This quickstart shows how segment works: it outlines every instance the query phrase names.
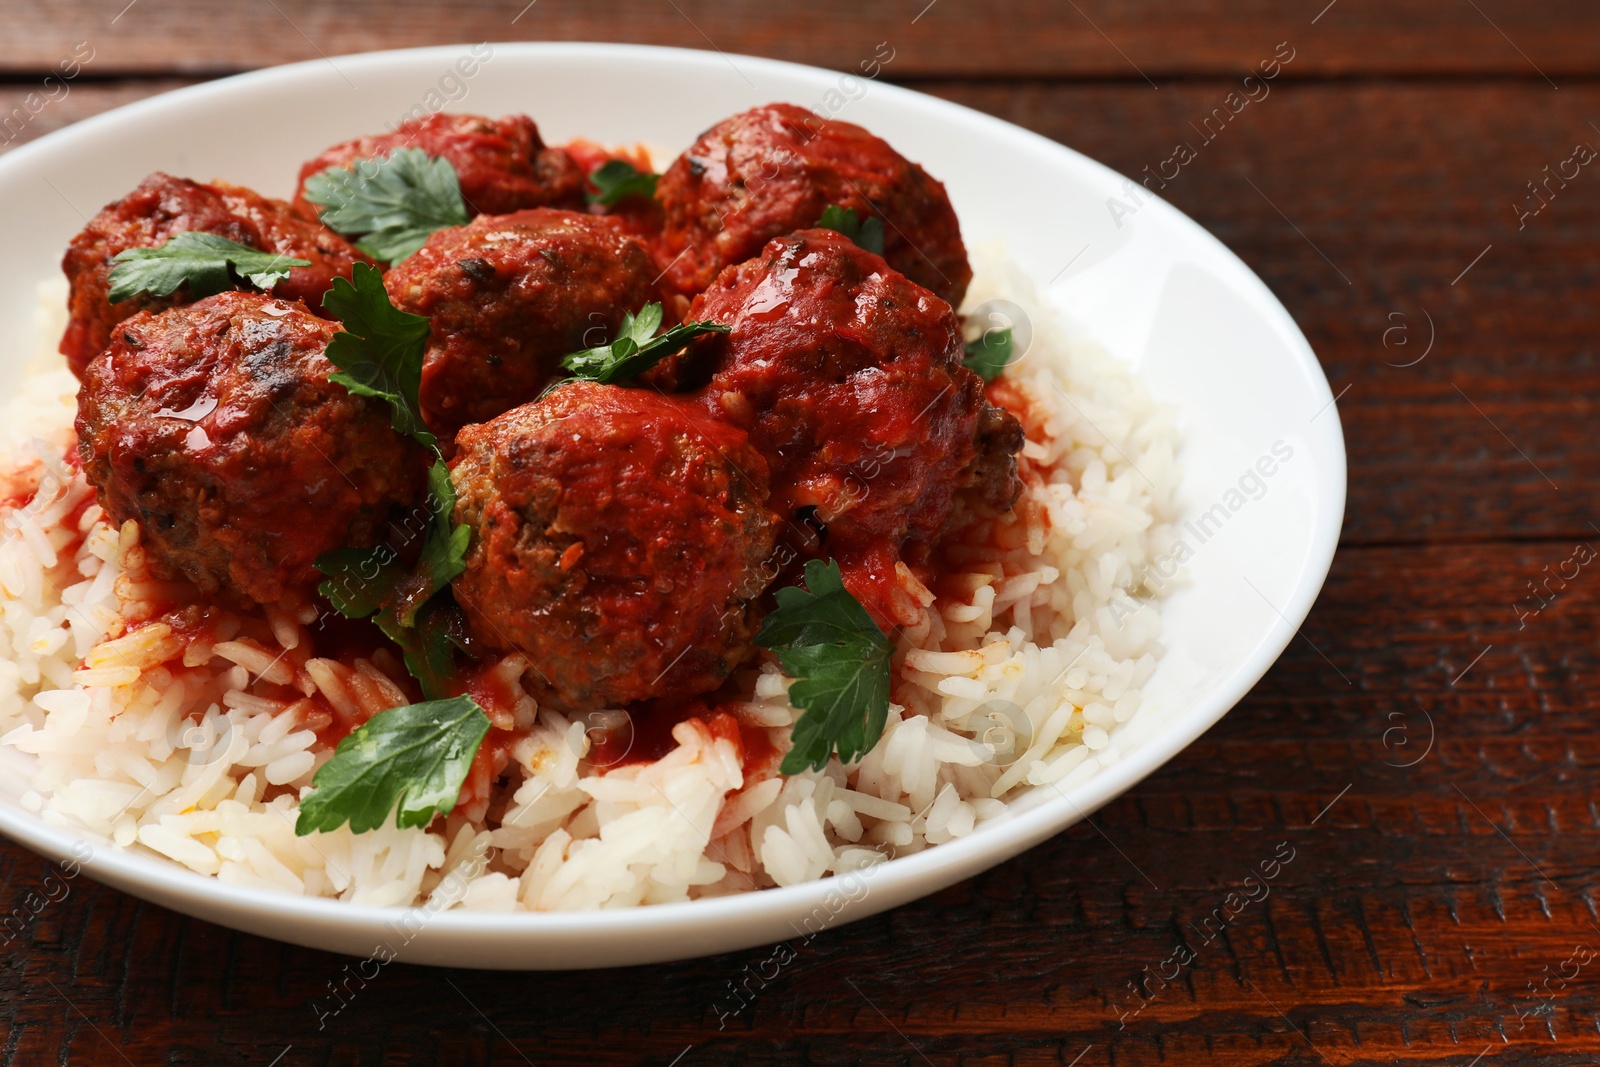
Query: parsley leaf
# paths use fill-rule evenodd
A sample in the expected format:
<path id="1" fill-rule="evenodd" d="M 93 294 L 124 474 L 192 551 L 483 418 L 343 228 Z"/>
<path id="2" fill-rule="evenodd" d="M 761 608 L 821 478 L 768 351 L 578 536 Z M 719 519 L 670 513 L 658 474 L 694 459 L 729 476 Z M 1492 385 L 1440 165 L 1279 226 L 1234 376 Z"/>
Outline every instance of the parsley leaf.
<path id="1" fill-rule="evenodd" d="M 329 578 L 318 586 L 318 590 L 340 614 L 352 619 L 368 618 L 379 612 L 393 596 L 404 571 L 395 551 L 389 545 L 382 544 L 367 548 L 342 548 L 323 553 L 315 560 L 315 567 Z"/>
<path id="2" fill-rule="evenodd" d="M 457 643 L 451 628 L 450 600 L 439 595 L 465 568 L 465 555 L 471 540 L 470 526 L 453 524 L 455 494 L 445 462 L 437 460 L 429 470 L 428 520 L 417 564 L 409 568 L 390 545 L 382 544 L 368 548 L 342 548 L 319 555 L 314 565 L 328 577 L 317 589 L 341 615 L 354 619 L 371 618 L 381 631 L 400 647 L 408 672 L 419 682 L 426 696 L 435 697 L 445 692 L 453 675 Z"/>
<path id="3" fill-rule="evenodd" d="M 195 300 L 229 290 L 236 285 L 234 272 L 258 288 L 266 291 L 288 276 L 292 268 L 310 266 L 308 261 L 286 257 L 280 253 L 262 251 L 210 233 L 187 231 L 179 233 L 157 248 L 131 248 L 114 256 L 108 298 L 110 303 L 120 303 L 143 292 L 160 297 L 168 296 L 187 283 Z"/>
<path id="4" fill-rule="evenodd" d="M 381 631 L 400 647 L 408 672 L 419 682 L 426 697 L 438 697 L 446 691 L 454 672 L 454 645 L 448 599 L 434 595 L 441 588 L 428 585 L 425 567 L 408 568 L 389 545 L 380 545 L 369 548 L 342 548 L 319 555 L 314 565 L 327 577 L 317 589 L 341 615 L 354 619 L 371 618 Z M 465 526 L 456 528 L 450 545 L 464 550 L 471 531 Z M 408 600 L 407 590 L 419 590 L 416 596 Z M 424 556 L 429 551 L 425 541 Z"/>
<path id="5" fill-rule="evenodd" d="M 446 227 L 463 225 L 470 220 L 456 170 L 446 158 L 431 158 L 420 148 L 400 148 L 387 157 L 361 160 L 353 167 L 331 167 L 306 180 L 304 198 L 324 209 L 319 214 L 323 223 L 342 235 L 358 239 L 357 248 L 378 260 L 399 262 L 420 248 L 432 233 Z"/>
<path id="6" fill-rule="evenodd" d="M 589 176 L 590 181 L 599 191 L 587 194 L 587 200 L 611 206 L 628 197 L 654 198 L 660 174 L 641 172 L 624 160 L 614 159 L 605 163 Z"/>
<path id="7" fill-rule="evenodd" d="M 337 277 L 323 299 L 323 307 L 339 319 L 345 329 L 333 336 L 324 354 L 340 370 L 329 379 L 344 385 L 352 394 L 382 399 L 391 404 L 393 429 L 436 449 L 436 438 L 425 428 L 418 399 L 423 358 L 430 327 L 429 318 L 398 311 L 389 300 L 379 269 L 365 264 L 355 264 L 352 281 Z"/>
<path id="8" fill-rule="evenodd" d="M 817 227 L 836 231 L 846 236 L 863 249 L 881 256 L 884 250 L 884 224 L 882 219 L 874 214 L 862 219 L 855 210 L 837 205 L 829 205 L 816 223 Z"/>
<path id="9" fill-rule="evenodd" d="M 659 336 L 653 336 L 661 324 L 663 313 L 661 304 L 653 302 L 645 305 L 637 315 L 625 312 L 618 338 L 609 344 L 571 353 L 562 359 L 561 366 L 578 378 L 604 383 L 624 381 L 635 377 L 649 369 L 662 359 L 684 348 L 696 337 L 703 334 L 729 332 L 730 326 L 713 322 L 689 321 L 673 327 Z"/>
<path id="10" fill-rule="evenodd" d="M 1011 327 L 988 329 L 978 338 L 965 344 L 965 358 L 962 365 L 977 373 L 986 382 L 992 381 L 1000 375 L 1011 361 L 1014 354 L 1014 341 Z"/>
<path id="11" fill-rule="evenodd" d="M 388 609 L 398 626 L 413 627 L 418 611 L 465 570 L 465 556 L 470 540 L 470 527 L 452 523 L 456 497 L 446 463 L 437 459 L 428 472 L 429 494 L 425 504 L 429 516 L 416 566 L 406 569 L 394 548 L 384 543 L 370 548 L 342 548 L 319 555 L 315 565 L 329 578 L 318 589 L 340 614 L 357 619 L 380 614 Z"/>
<path id="12" fill-rule="evenodd" d="M 843 762 L 852 762 L 868 752 L 881 736 L 889 712 L 891 647 L 888 639 L 857 599 L 844 588 L 838 563 L 813 560 L 805 565 L 804 588 L 790 587 L 776 591 L 777 608 L 766 616 L 755 638 L 756 644 L 774 651 L 785 674 L 796 680 L 789 690 L 789 700 L 803 712 L 791 731 L 792 746 L 779 769 L 784 774 L 795 774 L 807 768 L 822 769 L 835 749 Z"/>
<path id="13" fill-rule="evenodd" d="M 475 755 L 490 727 L 490 720 L 471 697 L 460 696 L 394 708 L 379 713 L 340 742 L 333 759 L 319 769 L 313 779 L 314 792 L 304 799 L 295 829 L 297 835 L 334 830 L 347 821 L 355 834 L 380 828 L 398 806 L 397 827 L 425 827 L 436 814 L 448 814 L 454 807 Z"/>
<path id="14" fill-rule="evenodd" d="M 429 470 L 430 524 L 424 539 L 419 561 L 411 581 L 404 586 L 397 607 L 397 618 L 404 627 L 413 625 L 419 609 L 465 570 L 465 556 L 471 537 L 470 527 L 453 523 L 456 496 L 447 465 L 440 459 Z"/>
<path id="15" fill-rule="evenodd" d="M 452 616 L 459 617 L 452 599 L 445 597 L 435 597 L 423 603 L 416 611 L 412 623 L 403 625 L 394 616 L 392 608 L 380 614 L 375 621 L 383 632 L 400 647 L 407 670 L 419 684 L 425 696 L 434 699 L 444 696 L 456 677 L 456 649 L 458 645 Z"/>

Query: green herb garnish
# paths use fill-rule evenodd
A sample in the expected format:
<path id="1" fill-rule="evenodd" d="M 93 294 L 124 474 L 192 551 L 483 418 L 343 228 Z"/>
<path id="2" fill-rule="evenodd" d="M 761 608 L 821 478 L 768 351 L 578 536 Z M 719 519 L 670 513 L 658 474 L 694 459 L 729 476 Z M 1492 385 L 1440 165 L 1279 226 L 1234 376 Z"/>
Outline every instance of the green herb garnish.
<path id="1" fill-rule="evenodd" d="M 453 515 L 457 499 L 447 465 L 437 459 L 429 471 L 430 526 L 426 535 L 414 577 L 416 588 L 408 591 L 401 604 L 398 619 L 402 625 L 413 625 L 419 609 L 465 570 L 465 556 L 470 542 L 471 532 L 469 526 L 453 524 Z"/>
<path id="2" fill-rule="evenodd" d="M 437 442 L 423 422 L 419 399 L 421 368 L 430 325 L 426 317 L 400 311 L 391 304 L 379 270 L 366 264 L 355 264 L 351 280 L 336 278 L 323 298 L 323 307 L 338 318 L 345 329 L 332 337 L 325 355 L 340 370 L 329 379 L 344 385 L 351 393 L 384 400 L 390 404 L 393 429 L 437 451 Z"/>
<path id="3" fill-rule="evenodd" d="M 352 167 L 331 167 L 305 180 L 304 198 L 322 208 L 320 221 L 340 234 L 357 239 L 357 248 L 378 260 L 397 262 L 416 252 L 437 229 L 467 224 L 469 215 L 456 170 L 446 158 L 431 158 L 419 148 L 400 148 L 387 157 L 362 160 Z"/>
<path id="4" fill-rule="evenodd" d="M 214 234 L 188 231 L 179 233 L 157 248 L 132 248 L 115 255 L 110 276 L 109 303 L 119 303 L 145 292 L 158 297 L 168 296 L 186 283 L 196 300 L 235 288 L 238 277 L 265 291 L 288 276 L 292 269 L 311 265 L 306 261 L 249 247 Z"/>
<path id="5" fill-rule="evenodd" d="M 388 545 L 338 549 L 319 555 L 315 566 L 328 577 L 317 588 L 341 615 L 355 619 L 371 618 L 383 633 L 400 647 L 408 670 L 429 699 L 444 696 L 453 677 L 455 640 L 451 632 L 447 601 L 434 595 L 449 584 L 435 584 L 440 573 L 459 574 L 470 530 L 461 525 L 448 540 L 438 537 L 433 526 L 448 522 L 448 513 L 433 515 L 423 548 L 424 561 L 435 544 L 442 554 L 453 555 L 453 563 L 432 570 L 424 563 L 408 568 Z"/>
<path id="6" fill-rule="evenodd" d="M 659 174 L 642 172 L 626 161 L 614 159 L 605 163 L 588 177 L 598 192 L 586 194 L 589 201 L 611 206 L 628 197 L 653 198 L 660 178 Z"/>
<path id="7" fill-rule="evenodd" d="M 663 313 L 661 304 L 653 302 L 645 305 L 636 315 L 625 312 L 618 338 L 609 344 L 571 353 L 562 359 L 561 366 L 578 378 L 604 383 L 623 381 L 636 377 L 664 358 L 684 348 L 697 336 L 708 333 L 727 333 L 731 327 L 720 323 L 692 321 L 675 326 L 659 336 L 653 336 L 661 324 Z"/>
<path id="8" fill-rule="evenodd" d="M 406 566 L 391 545 L 333 550 L 317 558 L 316 567 L 329 577 L 318 588 L 338 612 L 350 618 L 369 618 L 402 649 L 408 670 L 430 698 L 443 695 L 455 661 L 446 603 L 437 596 L 464 570 L 471 529 L 453 522 L 456 495 L 436 440 L 422 420 L 419 397 L 421 369 L 429 331 L 429 319 L 397 310 L 389 300 L 378 269 L 358 263 L 351 281 L 336 278 L 323 303 L 346 327 L 331 339 L 325 355 L 340 370 L 329 377 L 354 394 L 383 400 L 390 406 L 392 428 L 415 439 L 433 453 L 420 552 L 415 566 Z"/>
<path id="9" fill-rule="evenodd" d="M 965 358 L 962 365 L 978 374 L 986 382 L 992 381 L 1000 375 L 1012 360 L 1014 353 L 1014 341 L 1012 327 L 986 329 L 980 337 L 965 344 Z"/>
<path id="10" fill-rule="evenodd" d="M 823 212 L 816 227 L 837 231 L 850 239 L 863 249 L 881 256 L 884 250 L 884 224 L 882 219 L 875 215 L 869 215 L 864 219 L 853 209 L 837 205 L 829 205 Z"/>
<path id="11" fill-rule="evenodd" d="M 775 653 L 784 672 L 795 680 L 789 691 L 789 700 L 804 712 L 791 730 L 792 747 L 780 766 L 781 774 L 795 774 L 807 768 L 822 770 L 835 750 L 843 762 L 852 762 L 867 753 L 882 735 L 889 709 L 891 648 L 888 638 L 855 597 L 845 589 L 838 563 L 812 560 L 804 568 L 804 588 L 790 587 L 776 591 L 777 608 L 766 616 L 754 640 Z"/>
<path id="12" fill-rule="evenodd" d="M 380 828 L 397 807 L 396 824 L 398 828 L 425 827 L 436 814 L 448 814 L 454 807 L 478 749 L 491 726 L 488 717 L 470 697 L 461 696 L 389 709 L 378 714 L 338 743 L 335 756 L 314 774 L 314 792 L 305 798 L 295 827 L 297 835 L 334 830 L 347 821 L 355 834 Z"/>

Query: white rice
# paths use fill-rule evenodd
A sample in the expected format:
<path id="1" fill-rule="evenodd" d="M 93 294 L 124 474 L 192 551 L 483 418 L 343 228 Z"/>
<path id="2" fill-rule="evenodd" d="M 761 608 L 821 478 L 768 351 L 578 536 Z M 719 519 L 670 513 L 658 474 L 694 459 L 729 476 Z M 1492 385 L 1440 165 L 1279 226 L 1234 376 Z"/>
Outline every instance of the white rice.
<path id="1" fill-rule="evenodd" d="M 777 779 L 770 767 L 743 769 L 739 745 L 695 719 L 674 728 L 676 747 L 660 760 L 601 769 L 586 760 L 593 728 L 521 698 L 513 717 L 524 735 L 511 746 L 500 786 L 479 792 L 431 828 L 294 835 L 299 803 L 329 753 L 315 730 L 402 702 L 392 663 L 312 659 L 306 620 L 272 617 L 267 640 L 188 641 L 139 614 L 150 587 L 136 528 L 109 525 L 80 474 L 66 462 L 77 383 L 59 362 L 28 379 L 0 421 L 0 492 L 28 502 L 0 513 L 0 743 L 31 754 L 37 766 L 22 802 L 48 822 L 159 856 L 223 881 L 375 905 L 437 905 L 487 911 L 589 909 L 682 900 L 805 881 L 870 865 L 974 833 L 1036 787 L 1075 785 L 1120 758 L 1120 736 L 1160 655 L 1158 608 L 1137 581 L 1173 533 L 1177 435 L 1132 372 L 1091 345 L 1068 339 L 1025 281 L 994 254 L 979 260 L 968 304 L 1009 299 L 1032 319 L 1032 348 L 1006 375 L 1028 432 L 1026 492 L 1011 517 L 968 532 L 939 600 L 906 574 L 905 590 L 927 609 L 899 637 L 903 659 L 884 737 L 859 763 Z M 767 662 L 741 676 L 750 699 L 733 710 L 783 751 L 794 717 L 784 678 Z M 59 317 L 61 289 L 51 286 L 43 302 Z M 45 324 L 44 337 L 60 336 L 60 319 Z M 261 694 L 264 675 L 279 697 Z M 286 685 L 304 699 L 281 700 Z"/>

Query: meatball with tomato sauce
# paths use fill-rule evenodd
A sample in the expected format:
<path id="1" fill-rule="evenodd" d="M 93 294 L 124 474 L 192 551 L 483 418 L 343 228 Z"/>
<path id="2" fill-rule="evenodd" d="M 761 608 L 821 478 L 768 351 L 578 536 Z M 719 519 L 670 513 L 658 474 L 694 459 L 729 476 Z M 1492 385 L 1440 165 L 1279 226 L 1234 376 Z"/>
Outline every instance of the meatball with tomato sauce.
<path id="1" fill-rule="evenodd" d="M 547 206 L 583 210 L 584 204 L 585 174 L 564 149 L 545 145 L 533 120 L 521 114 L 495 119 L 476 115 L 436 113 L 402 123 L 390 133 L 362 137 L 331 147 L 301 168 L 295 205 L 307 218 L 317 218 L 320 207 L 304 198 L 306 179 L 332 167 L 351 168 L 361 160 L 385 158 L 401 148 L 419 148 L 430 157 L 446 159 L 455 169 L 465 204 L 472 214 L 506 214 L 524 209 Z"/>
<path id="2" fill-rule="evenodd" d="M 464 428 L 450 472 L 458 497 L 454 520 L 473 530 L 465 569 L 453 588 L 477 638 L 493 648 L 524 653 L 535 667 L 530 681 L 540 698 L 575 711 L 711 692 L 748 653 L 755 623 L 752 604 L 772 578 L 766 567 L 774 545 L 774 517 L 767 508 L 767 467 L 740 430 L 700 413 L 691 403 L 643 389 L 574 381 L 484 424 Z"/>
<path id="3" fill-rule="evenodd" d="M 247 188 L 220 183 L 204 184 L 158 172 L 145 179 L 131 194 L 103 209 L 71 242 L 61 265 L 70 283 L 69 324 L 60 346 L 73 372 L 81 377 L 85 366 L 109 344 L 114 326 L 141 310 L 156 310 L 189 302 L 186 287 L 161 299 L 145 294 L 112 305 L 108 298 L 114 256 L 131 249 L 159 247 L 181 232 L 194 231 L 214 234 L 248 247 L 310 262 L 308 266 L 296 268 L 273 288 L 277 297 L 303 301 L 315 311 L 335 277 L 349 278 L 355 263 L 372 261 L 331 230 L 296 214 L 286 202 L 263 197 Z"/>
<path id="4" fill-rule="evenodd" d="M 394 508 L 417 505 L 425 490 L 426 452 L 392 430 L 386 404 L 352 394 L 328 377 L 335 369 L 323 353 L 338 327 L 311 314 L 302 304 L 244 292 L 228 292 L 160 313 L 142 312 L 118 326 L 112 344 L 88 365 L 80 392 L 76 427 L 84 469 L 113 521 L 138 520 L 153 571 L 163 579 L 188 579 L 204 593 L 225 601 L 270 604 L 305 600 L 320 577 L 313 562 L 329 549 L 377 544 Z"/>
<path id="5" fill-rule="evenodd" d="M 959 305 L 972 275 L 957 218 L 942 184 L 870 132 L 851 123 L 824 119 L 793 104 L 771 104 L 732 116 L 708 130 L 666 170 L 656 190 L 666 216 L 657 254 L 668 283 L 688 298 L 707 288 L 724 268 L 756 256 L 767 241 L 787 233 L 816 226 L 826 208 L 836 205 L 884 219 L 884 255 L 891 266 L 953 305 Z"/>
<path id="6" fill-rule="evenodd" d="M 636 312 L 651 299 L 654 274 L 648 249 L 606 219 L 567 211 L 536 209 L 502 216 L 480 216 L 465 227 L 437 231 L 421 249 L 385 274 L 385 285 L 396 308 L 429 318 L 431 329 L 422 372 L 420 397 L 425 421 L 446 443 L 463 424 L 485 421 L 536 396 L 558 372 L 563 355 L 614 340 L 624 312 Z"/>
<path id="7" fill-rule="evenodd" d="M 964 350 L 960 324 L 949 304 L 835 231 L 812 229 L 771 241 L 758 258 L 724 272 L 694 303 L 689 317 L 728 324 L 731 332 L 702 337 L 688 359 L 673 369 L 684 378 L 710 376 L 698 398 L 705 412 L 745 429 L 771 468 L 773 509 L 789 521 L 787 531 L 815 530 L 818 544 L 805 537 L 795 547 L 807 554 L 838 557 L 851 590 L 882 622 L 908 621 L 897 590 L 896 563 L 922 561 L 949 517 L 955 491 L 969 487 L 994 507 L 1009 507 L 1020 490 L 1015 452 L 1022 438 L 1014 417 L 987 404 L 982 379 L 962 365 Z"/>

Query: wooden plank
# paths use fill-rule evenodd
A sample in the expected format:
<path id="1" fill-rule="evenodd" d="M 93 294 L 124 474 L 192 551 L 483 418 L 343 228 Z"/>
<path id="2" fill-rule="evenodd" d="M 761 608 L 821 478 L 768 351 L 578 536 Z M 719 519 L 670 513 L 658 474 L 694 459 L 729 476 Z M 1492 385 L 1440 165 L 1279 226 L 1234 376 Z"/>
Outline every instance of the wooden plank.
<path id="1" fill-rule="evenodd" d="M 65 94 L 49 98 L 34 84 L 0 84 L 0 154 L 68 125 L 115 107 L 193 83 L 189 80 L 167 78 L 106 83 L 85 82 L 69 85 Z"/>
<path id="2" fill-rule="evenodd" d="M 1183 0 L 1089 0 L 1067 5 L 1050 0 L 1001 0 L 980 5 L 956 0 L 906 0 L 866 5 L 849 0 L 817 0 L 806 4 L 760 5 L 728 0 L 615 0 L 588 4 L 518 0 L 442 5 L 425 0 L 352 0 L 337 5 L 308 0 L 219 5 L 196 0 L 54 0 L 51 4 L 3 0 L 0 17 L 7 30 L 0 71 L 43 74 L 86 40 L 95 52 L 88 70 L 98 76 L 168 72 L 213 73 L 378 49 L 481 40 L 618 40 L 766 56 L 850 70 L 885 41 L 897 52 L 890 69 L 896 77 L 960 76 L 1167 79 L 1190 74 L 1246 74 L 1285 40 L 1300 50 L 1290 76 L 1373 74 L 1490 74 L 1560 80 L 1597 73 L 1600 10 L 1582 0 L 1556 0 L 1535 6 L 1498 0 L 1443 4 L 1430 0 L 1308 0 L 1289 5 L 1266 0 L 1194 3 Z"/>

